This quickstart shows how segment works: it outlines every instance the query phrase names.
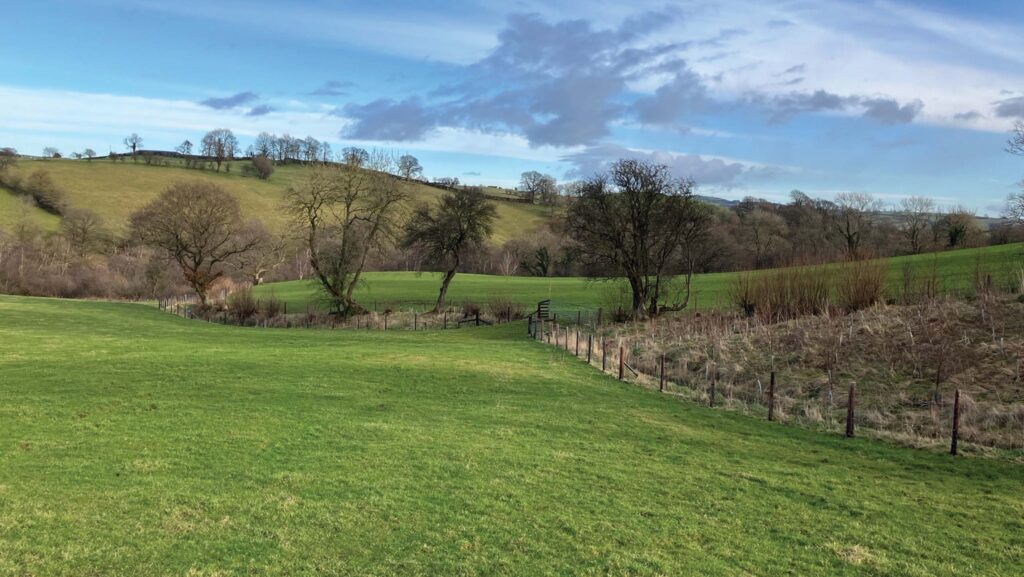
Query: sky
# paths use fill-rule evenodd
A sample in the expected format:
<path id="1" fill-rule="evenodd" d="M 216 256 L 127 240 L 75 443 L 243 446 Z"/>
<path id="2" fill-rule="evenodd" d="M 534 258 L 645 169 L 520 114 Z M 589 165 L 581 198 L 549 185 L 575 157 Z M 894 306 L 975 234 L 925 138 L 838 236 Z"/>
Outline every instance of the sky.
<path id="1" fill-rule="evenodd" d="M 33 155 L 52 145 L 66 154 L 91 147 L 101 154 L 125 149 L 121 139 L 132 132 L 142 135 L 146 149 L 171 149 L 214 128 L 231 128 L 244 146 L 261 131 L 324 140 L 337 151 L 346 146 L 376 147 L 418 156 L 427 177 L 457 177 L 466 183 L 514 186 L 523 171 L 539 170 L 564 181 L 591 176 L 616 158 L 642 158 L 669 165 L 678 176 L 694 178 L 702 194 L 734 199 L 751 196 L 784 202 L 794 188 L 824 199 L 843 191 L 868 192 L 893 205 L 909 195 L 931 196 L 946 206 L 962 204 L 983 214 L 995 214 L 1024 176 L 1024 159 L 1004 152 L 1009 130 L 1024 117 L 1024 1 L 814 1 L 810 0 L 686 2 L 511 1 L 389 2 L 226 0 L 33 0 L 4 7 L 5 31 L 0 37 L 0 144 Z"/>

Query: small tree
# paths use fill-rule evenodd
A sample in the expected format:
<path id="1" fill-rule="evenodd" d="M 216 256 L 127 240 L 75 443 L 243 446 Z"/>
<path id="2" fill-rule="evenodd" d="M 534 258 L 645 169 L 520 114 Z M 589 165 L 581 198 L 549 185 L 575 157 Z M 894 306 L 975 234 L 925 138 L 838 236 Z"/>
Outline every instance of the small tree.
<path id="1" fill-rule="evenodd" d="M 443 195 L 436 211 L 428 205 L 421 205 L 414 212 L 405 229 L 404 245 L 408 248 L 421 248 L 428 260 L 444 266 L 445 270 L 434 312 L 442 310 L 449 285 L 462 261 L 463 253 L 471 247 L 482 245 L 490 235 L 496 215 L 496 209 L 479 188 L 457 190 Z"/>
<path id="2" fill-rule="evenodd" d="M 240 234 L 242 238 L 253 242 L 253 249 L 239 255 L 235 261 L 236 268 L 254 287 L 263 283 L 265 275 L 284 262 L 285 254 L 285 240 L 270 233 L 260 221 L 255 219 L 246 223 Z"/>
<path id="3" fill-rule="evenodd" d="M 233 260 L 258 246 L 259 239 L 241 234 L 243 228 L 238 201 L 224 189 L 213 183 L 202 181 L 176 183 L 167 188 L 159 197 L 131 216 L 131 229 L 134 237 L 146 244 L 165 251 L 180 267 L 187 282 L 198 295 L 204 307 L 207 303 L 208 291 L 212 283 L 225 274 Z"/>
<path id="4" fill-rule="evenodd" d="M 34 200 L 39 207 L 48 212 L 59 215 L 64 211 L 65 195 L 63 190 L 55 183 L 46 170 L 41 169 L 34 172 L 25 179 L 23 187 Z"/>
<path id="5" fill-rule="evenodd" d="M 193 144 L 190 140 L 186 139 L 181 144 L 177 146 L 175 150 L 180 154 L 184 156 L 190 156 L 193 148 Z"/>
<path id="6" fill-rule="evenodd" d="M 69 245 L 76 255 L 80 257 L 101 250 L 109 238 L 109 234 L 101 218 L 94 211 L 87 209 L 72 209 L 67 211 L 61 221 L 60 228 L 61 235 L 67 240 Z"/>
<path id="7" fill-rule="evenodd" d="M 274 173 L 274 164 L 267 156 L 259 155 L 252 158 L 251 163 L 257 177 L 262 180 L 267 180 Z"/>
<path id="8" fill-rule="evenodd" d="M 43 159 L 57 159 L 61 158 L 61 154 L 57 148 L 53 147 L 45 147 L 43 150 Z"/>
<path id="9" fill-rule="evenodd" d="M 539 200 L 546 204 L 553 204 L 555 198 L 557 198 L 557 186 L 554 177 L 535 171 L 529 171 L 521 174 L 520 186 L 519 187 L 525 199 L 530 203 L 534 203 Z"/>
<path id="10" fill-rule="evenodd" d="M 402 156 L 401 156 L 398 162 L 398 173 L 403 179 L 410 180 L 421 175 L 423 170 L 417 158 L 411 155 L 407 154 Z"/>
<path id="11" fill-rule="evenodd" d="M 18 156 L 17 152 L 14 148 L 8 147 L 0 148 L 0 176 L 11 167 L 17 165 Z"/>
<path id="12" fill-rule="evenodd" d="M 829 221 L 833 230 L 839 239 L 846 254 L 851 260 L 861 258 L 862 254 L 862 248 L 874 225 L 876 213 L 880 211 L 883 205 L 868 193 L 843 192 L 836 194 Z"/>
<path id="13" fill-rule="evenodd" d="M 143 139 L 137 133 L 132 133 L 132 134 L 124 138 L 123 142 L 127 150 L 130 150 L 134 161 L 135 161 L 138 149 L 142 147 L 143 143 Z"/>
<path id="14" fill-rule="evenodd" d="M 87 159 L 90 163 L 92 159 L 96 157 L 96 153 L 93 149 L 89 148 L 86 148 L 82 153 Z"/>

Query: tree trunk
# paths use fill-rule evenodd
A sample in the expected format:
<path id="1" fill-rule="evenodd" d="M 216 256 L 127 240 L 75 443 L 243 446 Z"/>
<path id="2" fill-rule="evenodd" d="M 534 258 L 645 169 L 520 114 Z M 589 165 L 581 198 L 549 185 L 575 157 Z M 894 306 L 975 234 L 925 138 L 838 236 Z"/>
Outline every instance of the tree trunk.
<path id="1" fill-rule="evenodd" d="M 436 304 L 432 312 L 437 313 L 442 311 L 445 305 L 446 294 L 450 283 L 456 272 L 455 266 L 446 272 L 443 278 Z"/>

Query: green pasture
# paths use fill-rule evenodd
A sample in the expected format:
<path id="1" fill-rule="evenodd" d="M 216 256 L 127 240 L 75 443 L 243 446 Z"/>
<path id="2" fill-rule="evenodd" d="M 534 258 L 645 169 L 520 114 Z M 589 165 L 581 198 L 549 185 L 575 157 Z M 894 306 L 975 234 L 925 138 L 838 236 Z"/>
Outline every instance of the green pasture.
<path id="1" fill-rule="evenodd" d="M 525 338 L 522 324 L 435 332 L 251 329 L 189 321 L 159 312 L 148 305 L 0 297 L 0 575 L 104 575 L 643 575 L 1016 576 L 1024 558 L 1024 470 L 1020 465 L 899 448 L 877 441 L 846 439 L 704 408 L 614 380 L 561 352 Z"/>

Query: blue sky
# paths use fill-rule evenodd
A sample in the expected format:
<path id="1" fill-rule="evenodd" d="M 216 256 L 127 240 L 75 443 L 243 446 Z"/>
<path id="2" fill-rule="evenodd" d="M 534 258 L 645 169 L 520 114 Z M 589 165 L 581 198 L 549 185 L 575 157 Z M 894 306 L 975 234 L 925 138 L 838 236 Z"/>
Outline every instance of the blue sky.
<path id="1" fill-rule="evenodd" d="M 0 143 L 34 155 L 52 145 L 67 153 L 90 147 L 104 154 L 132 131 L 144 136 L 146 148 L 169 148 L 219 126 L 232 129 L 244 144 L 262 130 L 330 141 L 336 150 L 351 144 L 418 155 L 429 177 L 456 176 L 467 182 L 514 185 L 523 170 L 542 170 L 564 180 L 592 173 L 611 159 L 626 156 L 654 159 L 695 178 L 704 193 L 731 198 L 753 195 L 782 201 L 793 188 L 826 198 L 839 191 L 867 191 L 893 203 L 908 195 L 925 195 L 992 214 L 1024 175 L 1024 160 L 1002 152 L 1009 129 L 1024 116 L 1024 3 L 1007 1 L 727 2 L 409 2 L 85 0 L 62 2 L 36 0 L 5 6 L 5 32 L 0 39 Z"/>

